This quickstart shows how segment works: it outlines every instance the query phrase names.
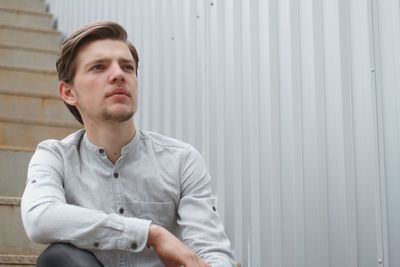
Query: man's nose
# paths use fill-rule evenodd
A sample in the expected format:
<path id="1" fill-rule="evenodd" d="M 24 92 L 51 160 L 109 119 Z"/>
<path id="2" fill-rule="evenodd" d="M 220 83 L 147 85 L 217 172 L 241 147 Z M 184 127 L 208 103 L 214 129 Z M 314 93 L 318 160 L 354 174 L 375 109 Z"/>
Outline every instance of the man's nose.
<path id="1" fill-rule="evenodd" d="M 121 67 L 118 63 L 114 63 L 111 65 L 110 72 L 110 82 L 125 81 L 125 74 Z"/>

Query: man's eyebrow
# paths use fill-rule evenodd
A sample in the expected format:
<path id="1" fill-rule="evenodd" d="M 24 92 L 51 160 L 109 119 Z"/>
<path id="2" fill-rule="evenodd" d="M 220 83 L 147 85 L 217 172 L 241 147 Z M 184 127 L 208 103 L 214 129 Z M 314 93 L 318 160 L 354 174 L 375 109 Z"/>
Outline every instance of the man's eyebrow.
<path id="1" fill-rule="evenodd" d="M 111 60 L 111 58 L 103 57 L 105 58 L 98 58 L 90 61 L 83 65 L 86 67 L 94 64 L 101 63 L 110 62 Z M 124 58 L 122 57 L 117 59 L 119 60 L 117 61 L 125 63 L 130 63 L 135 64 L 135 60 L 127 58 Z"/>
<path id="2" fill-rule="evenodd" d="M 111 60 L 110 58 L 99 58 L 92 60 L 85 63 L 84 66 L 85 67 L 87 67 L 94 64 L 107 62 Z"/>
<path id="3" fill-rule="evenodd" d="M 126 58 L 121 58 L 117 61 L 120 61 L 126 63 L 130 63 L 134 64 L 135 62 L 135 60 Z"/>

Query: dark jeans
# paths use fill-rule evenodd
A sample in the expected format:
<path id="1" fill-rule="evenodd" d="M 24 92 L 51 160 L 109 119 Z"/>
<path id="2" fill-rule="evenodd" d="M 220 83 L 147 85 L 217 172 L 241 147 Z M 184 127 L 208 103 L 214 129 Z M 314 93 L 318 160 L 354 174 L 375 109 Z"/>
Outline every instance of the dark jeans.
<path id="1" fill-rule="evenodd" d="M 70 244 L 62 243 L 56 243 L 49 246 L 38 258 L 36 266 L 39 267 L 104 267 L 102 264 L 95 256 L 92 252 L 82 249 L 80 249 Z"/>

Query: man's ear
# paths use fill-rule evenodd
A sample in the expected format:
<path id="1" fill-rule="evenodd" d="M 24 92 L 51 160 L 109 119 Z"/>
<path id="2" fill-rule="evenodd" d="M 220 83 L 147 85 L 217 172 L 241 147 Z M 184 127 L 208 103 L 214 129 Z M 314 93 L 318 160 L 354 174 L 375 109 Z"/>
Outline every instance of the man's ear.
<path id="1" fill-rule="evenodd" d="M 62 98 L 64 102 L 70 105 L 75 106 L 77 101 L 76 98 L 76 94 L 74 90 L 73 89 L 72 85 L 64 81 L 60 81 L 59 84 L 58 89 L 60 97 Z"/>

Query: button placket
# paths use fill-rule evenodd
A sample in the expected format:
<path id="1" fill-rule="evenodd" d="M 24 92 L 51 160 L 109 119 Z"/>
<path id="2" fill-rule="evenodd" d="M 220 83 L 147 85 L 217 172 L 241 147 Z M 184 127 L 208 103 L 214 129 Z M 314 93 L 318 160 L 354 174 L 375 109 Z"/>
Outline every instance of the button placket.
<path id="1" fill-rule="evenodd" d="M 126 214 L 125 209 L 125 201 L 123 193 L 123 188 L 121 183 L 118 178 L 120 177 L 119 173 L 116 167 L 117 166 L 115 166 L 112 172 L 113 182 L 115 197 L 116 204 L 115 202 L 116 213 L 122 215 Z M 118 164 L 119 163 L 115 164 L 118 165 Z"/>

